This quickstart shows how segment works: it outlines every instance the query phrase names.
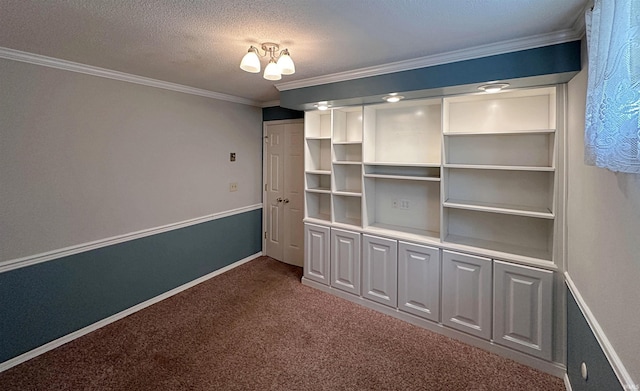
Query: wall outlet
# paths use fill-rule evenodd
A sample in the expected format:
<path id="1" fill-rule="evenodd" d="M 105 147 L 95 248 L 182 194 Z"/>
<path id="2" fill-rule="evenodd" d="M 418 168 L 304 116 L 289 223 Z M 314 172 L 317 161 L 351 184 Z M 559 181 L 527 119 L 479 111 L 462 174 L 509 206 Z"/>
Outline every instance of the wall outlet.
<path id="1" fill-rule="evenodd" d="M 392 202 L 392 207 L 394 208 L 398 208 L 398 200 L 396 199 L 395 198 Z"/>
<path id="2" fill-rule="evenodd" d="M 230 160 L 231 162 L 235 162 L 236 160 L 236 153 L 231 152 L 230 155 Z"/>
<path id="3" fill-rule="evenodd" d="M 402 209 L 406 210 L 410 209 L 410 201 L 408 200 L 399 200 L 399 208 Z"/>
<path id="4" fill-rule="evenodd" d="M 235 183 L 230 183 L 229 186 L 229 191 L 232 192 L 236 192 L 238 189 L 238 184 L 234 182 Z"/>

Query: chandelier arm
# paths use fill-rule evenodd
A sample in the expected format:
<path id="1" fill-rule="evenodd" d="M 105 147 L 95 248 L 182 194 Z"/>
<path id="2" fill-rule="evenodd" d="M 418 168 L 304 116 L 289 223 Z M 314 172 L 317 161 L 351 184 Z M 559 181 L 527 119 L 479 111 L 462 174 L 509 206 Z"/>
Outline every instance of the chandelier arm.
<path id="1" fill-rule="evenodd" d="M 265 54 L 260 53 L 260 49 L 253 45 L 251 45 L 249 50 L 254 49 L 254 52 L 260 57 L 266 57 L 268 52 L 266 51 L 265 50 Z"/>

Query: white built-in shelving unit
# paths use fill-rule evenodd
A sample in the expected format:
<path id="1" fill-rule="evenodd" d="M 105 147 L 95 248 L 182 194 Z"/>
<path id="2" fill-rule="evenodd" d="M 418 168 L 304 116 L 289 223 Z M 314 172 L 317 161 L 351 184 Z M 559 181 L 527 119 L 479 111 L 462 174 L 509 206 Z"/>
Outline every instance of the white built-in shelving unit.
<path id="1" fill-rule="evenodd" d="M 378 234 L 387 234 L 400 233 L 403 237 L 423 239 L 438 240 L 440 235 L 440 188 L 441 166 L 441 99 L 429 99 L 364 106 L 364 171 L 363 178 L 364 184 L 365 206 L 363 210 L 363 228 Z"/>
<path id="2" fill-rule="evenodd" d="M 332 175 L 331 158 L 331 145 L 332 135 L 331 112 L 312 112 L 305 115 L 305 215 L 307 219 L 328 223 L 332 222 L 331 191 L 331 179 Z"/>
<path id="3" fill-rule="evenodd" d="M 436 331 L 454 330 L 551 362 L 563 356 L 562 349 L 553 347 L 549 335 L 542 336 L 537 330 L 561 330 L 561 323 L 554 320 L 561 312 L 562 301 L 553 294 L 557 272 L 561 270 L 562 206 L 559 185 L 563 181 L 559 157 L 563 131 L 564 85 L 503 91 L 495 94 L 480 93 L 331 109 L 326 111 L 308 111 L 305 116 L 306 237 L 313 246 L 306 252 L 304 282 L 344 296 L 402 318 L 409 314 L 437 324 Z"/>
<path id="4" fill-rule="evenodd" d="M 553 261 L 556 148 L 556 87 L 512 91 L 493 95 L 481 94 L 443 98 L 443 112 L 443 241 L 547 262 Z"/>
<path id="5" fill-rule="evenodd" d="M 305 122 L 305 162 L 307 219 L 348 225 L 371 232 L 441 243 L 487 251 L 493 256 L 503 253 L 526 263 L 553 263 L 556 208 L 557 111 L 556 86 L 509 91 L 496 94 L 476 94 L 352 107 L 307 112 Z"/>

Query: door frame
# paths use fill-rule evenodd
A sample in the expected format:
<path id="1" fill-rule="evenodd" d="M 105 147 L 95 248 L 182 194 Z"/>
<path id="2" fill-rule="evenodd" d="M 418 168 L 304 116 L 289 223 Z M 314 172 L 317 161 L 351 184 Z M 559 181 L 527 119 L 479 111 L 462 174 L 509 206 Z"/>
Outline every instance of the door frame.
<path id="1" fill-rule="evenodd" d="M 261 183 L 262 193 L 262 231 L 261 235 L 262 239 L 262 254 L 266 256 L 266 243 L 267 221 L 267 211 L 266 207 L 267 191 L 265 186 L 267 177 L 267 161 L 266 163 L 267 155 L 267 144 L 266 140 L 267 134 L 267 126 L 270 125 L 293 124 L 297 124 L 299 123 L 304 124 L 304 118 L 298 119 L 289 119 L 279 120 L 263 121 L 262 144 L 262 179 Z"/>

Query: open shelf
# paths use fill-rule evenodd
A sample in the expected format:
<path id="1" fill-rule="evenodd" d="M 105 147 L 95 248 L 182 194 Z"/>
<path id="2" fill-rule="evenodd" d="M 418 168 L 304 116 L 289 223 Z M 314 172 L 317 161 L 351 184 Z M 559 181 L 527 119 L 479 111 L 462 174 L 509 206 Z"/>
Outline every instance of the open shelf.
<path id="1" fill-rule="evenodd" d="M 537 131 L 541 129 L 556 129 L 556 98 L 555 87 L 505 91 L 495 94 L 489 94 L 481 93 L 456 97 L 444 98 L 443 103 L 443 130 L 444 134 L 461 133 L 490 133 L 526 131 Z"/>
<path id="2" fill-rule="evenodd" d="M 441 99 L 436 99 L 407 101 L 365 106 L 364 111 L 364 161 L 369 162 L 425 163 L 440 164 L 441 160 Z"/>
<path id="3" fill-rule="evenodd" d="M 345 143 L 362 142 L 362 131 L 363 121 L 362 106 L 350 107 L 335 109 L 333 111 L 333 137 L 334 143 L 338 144 Z"/>
<path id="4" fill-rule="evenodd" d="M 450 135 L 445 135 L 445 164 L 460 164 L 502 166 L 516 166 L 554 168 L 555 142 L 555 134 L 550 132 L 525 133 L 521 132 L 482 134 L 467 134 L 454 136 Z"/>
<path id="5" fill-rule="evenodd" d="M 362 169 L 360 164 L 356 165 L 334 165 L 334 185 L 333 189 L 337 192 L 358 193 L 362 193 Z"/>
<path id="6" fill-rule="evenodd" d="M 313 111 L 305 113 L 305 137 L 308 139 L 316 139 L 320 138 L 327 139 L 331 138 L 331 111 Z"/>
<path id="7" fill-rule="evenodd" d="M 515 135 L 538 134 L 552 134 L 556 132 L 556 129 L 532 129 L 530 130 L 518 130 L 496 131 L 487 131 L 479 132 L 475 131 L 461 132 L 446 132 L 442 134 L 445 136 L 451 137 L 462 136 L 476 136 L 480 135 L 484 136 L 499 135 Z"/>
<path id="8" fill-rule="evenodd" d="M 331 145 L 330 140 L 306 139 L 306 157 L 305 161 L 306 167 L 306 171 L 331 171 Z"/>
<path id="9" fill-rule="evenodd" d="M 518 171 L 531 171 L 552 172 L 556 169 L 552 167 L 522 166 L 514 166 L 492 165 L 465 164 L 464 164 L 444 164 L 443 166 L 446 168 L 469 169 L 488 170 Z"/>
<path id="10" fill-rule="evenodd" d="M 505 243 L 501 242 L 486 240 L 449 234 L 445 237 L 444 242 L 460 245 L 468 247 L 467 251 L 473 251 L 478 248 L 488 250 L 492 252 L 501 253 L 496 256 L 501 257 L 512 258 L 513 255 L 532 259 L 537 262 L 550 263 L 552 258 L 551 251 L 544 249 L 538 249 L 520 246 L 516 244 Z M 530 263 L 527 259 L 523 261 Z"/>
<path id="11" fill-rule="evenodd" d="M 331 171 L 329 170 L 306 170 L 308 171 L 304 171 L 309 174 L 326 175 L 330 176 L 331 175 Z"/>
<path id="12" fill-rule="evenodd" d="M 344 224 L 355 226 L 359 228 L 362 226 L 362 202 L 360 197 L 338 195 L 334 194 L 333 198 L 334 206 L 334 222 Z"/>
<path id="13" fill-rule="evenodd" d="M 366 227 L 367 232 L 378 235 L 396 237 L 407 240 L 415 240 L 422 241 L 427 240 L 435 242 L 439 242 L 439 231 L 432 231 L 403 226 L 399 226 L 390 224 L 379 223 L 375 223 Z"/>
<path id="14" fill-rule="evenodd" d="M 513 215 L 461 209 L 445 208 L 444 213 L 445 242 L 453 243 L 528 257 L 546 261 L 552 261 L 553 235 L 554 220 L 550 219 Z"/>
<path id="15" fill-rule="evenodd" d="M 331 181 L 330 172 L 326 174 L 319 174 L 312 172 L 306 172 L 306 188 L 308 192 L 331 193 Z"/>
<path id="16" fill-rule="evenodd" d="M 398 231 L 411 233 L 428 238 L 439 237 L 440 225 L 440 184 L 436 182 L 381 178 L 365 178 L 364 198 L 366 203 L 364 222 L 365 227 L 392 229 Z"/>
<path id="17" fill-rule="evenodd" d="M 306 217 L 318 220 L 325 222 L 331 222 L 331 195 L 322 193 L 312 192 L 307 191 L 305 195 L 306 197 Z"/>
<path id="18" fill-rule="evenodd" d="M 394 165 L 382 163 L 365 163 L 364 168 L 364 177 L 375 178 L 400 179 L 411 180 L 438 181 L 440 180 L 440 165 L 417 164 L 413 165 L 409 164 L 401 165 Z"/>
<path id="19" fill-rule="evenodd" d="M 553 219 L 554 215 L 549 208 L 515 205 L 484 202 L 449 199 L 443 203 L 443 207 L 481 211 L 493 213 L 499 213 L 541 218 Z"/>
<path id="20" fill-rule="evenodd" d="M 334 162 L 353 162 L 362 163 L 362 144 L 358 143 L 338 144 L 334 143 L 333 147 L 334 149 Z"/>
<path id="21" fill-rule="evenodd" d="M 445 168 L 444 187 L 444 206 L 464 209 L 479 210 L 496 213 L 503 213 L 544 218 L 553 218 L 554 202 L 554 172 L 535 171 L 527 172 Z"/>

